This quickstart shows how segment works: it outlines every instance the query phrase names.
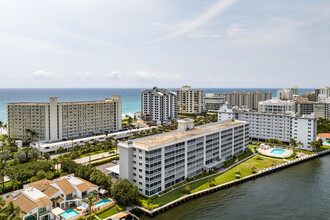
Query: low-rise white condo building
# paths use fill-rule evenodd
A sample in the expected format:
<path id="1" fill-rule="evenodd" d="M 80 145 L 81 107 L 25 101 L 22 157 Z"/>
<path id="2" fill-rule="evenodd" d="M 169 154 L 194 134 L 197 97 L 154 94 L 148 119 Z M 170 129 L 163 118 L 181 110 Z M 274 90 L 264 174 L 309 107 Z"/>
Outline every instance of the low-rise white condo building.
<path id="1" fill-rule="evenodd" d="M 191 89 L 191 86 L 182 86 L 182 90 L 173 90 L 171 91 L 177 94 L 177 102 L 178 112 L 180 113 L 193 114 L 197 114 L 203 112 L 203 90 L 195 90 Z"/>
<path id="2" fill-rule="evenodd" d="M 189 178 L 212 168 L 221 166 L 222 162 L 231 158 L 235 155 L 237 155 L 248 149 L 249 135 L 249 126 L 248 122 L 238 121 L 228 121 L 224 123 L 213 123 L 200 126 L 194 128 L 192 119 L 178 120 L 178 130 L 171 132 L 128 141 L 119 143 L 120 163 L 119 174 L 120 178 L 126 178 L 138 187 L 140 193 L 151 196 Z"/>
<path id="3" fill-rule="evenodd" d="M 31 139 L 27 129 L 37 132 L 37 139 L 40 141 L 50 141 L 66 139 L 73 137 L 75 138 L 88 136 L 119 130 L 122 128 L 121 111 L 121 95 L 113 95 L 110 99 L 106 99 L 102 101 L 61 102 L 58 102 L 58 97 L 50 97 L 49 103 L 13 103 L 7 104 L 7 115 L 8 135 L 13 138 L 23 140 Z"/>
<path id="4" fill-rule="evenodd" d="M 233 111 L 230 107 L 227 111 L 225 105 L 218 113 L 218 121 L 223 122 L 227 121 L 234 118 L 241 121 L 245 121 L 249 122 L 250 128 L 250 138 L 253 140 L 262 141 L 266 141 L 269 139 L 277 139 L 286 143 L 289 143 L 291 138 L 303 143 L 302 149 L 312 150 L 310 143 L 316 139 L 316 130 L 317 120 L 314 114 L 306 115 L 296 116 L 294 112 L 288 112 L 285 114 L 277 114 L 254 112 L 239 110 L 235 110 Z"/>
<path id="5" fill-rule="evenodd" d="M 170 117 L 170 119 L 176 119 L 177 117 L 177 94 L 173 92 L 169 92 L 168 90 L 155 87 L 153 89 L 149 89 L 145 90 L 141 93 L 141 116 L 143 116 L 143 119 L 153 121 L 159 122 L 168 121 Z"/>
<path id="6" fill-rule="evenodd" d="M 258 112 L 263 113 L 286 114 L 285 113 L 289 111 L 291 112 L 295 112 L 295 102 L 288 100 L 287 101 L 278 99 L 269 99 L 271 100 L 261 101 L 259 102 L 258 107 Z"/>

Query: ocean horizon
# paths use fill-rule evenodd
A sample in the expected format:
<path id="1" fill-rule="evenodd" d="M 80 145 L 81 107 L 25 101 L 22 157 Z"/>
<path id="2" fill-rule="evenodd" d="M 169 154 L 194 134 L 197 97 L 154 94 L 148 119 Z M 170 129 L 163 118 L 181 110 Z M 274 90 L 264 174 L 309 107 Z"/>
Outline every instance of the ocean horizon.
<path id="1" fill-rule="evenodd" d="M 6 123 L 6 103 L 27 102 L 48 102 L 50 97 L 59 97 L 59 102 L 83 101 L 102 100 L 109 98 L 113 95 L 122 95 L 122 113 L 123 117 L 126 115 L 132 115 L 136 112 L 140 111 L 141 102 L 140 98 L 141 92 L 148 88 L 0 88 L 0 121 Z M 244 90 L 251 92 L 258 90 L 261 92 L 272 92 L 274 98 L 276 95 L 276 91 L 283 88 L 191 88 L 194 89 L 202 89 L 204 93 L 227 93 L 236 90 L 240 92 Z M 299 88 L 299 93 L 304 94 L 308 92 L 314 92 L 314 88 Z M 166 88 L 169 90 L 178 88 Z"/>

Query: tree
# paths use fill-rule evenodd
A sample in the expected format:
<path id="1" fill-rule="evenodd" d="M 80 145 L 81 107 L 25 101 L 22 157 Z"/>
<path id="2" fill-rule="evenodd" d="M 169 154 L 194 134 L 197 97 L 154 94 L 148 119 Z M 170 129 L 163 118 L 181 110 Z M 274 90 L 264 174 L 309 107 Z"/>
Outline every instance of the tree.
<path id="1" fill-rule="evenodd" d="M 295 139 L 291 138 L 290 141 L 290 146 L 294 148 L 295 149 L 298 145 Z"/>
<path id="2" fill-rule="evenodd" d="M 49 152 L 45 152 L 43 155 L 43 156 L 45 160 L 49 160 L 50 159 L 50 155 Z"/>
<path id="3" fill-rule="evenodd" d="M 191 189 L 189 185 L 186 185 L 184 189 L 184 193 L 186 194 L 190 194 Z"/>
<path id="4" fill-rule="evenodd" d="M 56 151 L 57 153 L 61 153 L 65 151 L 64 147 L 62 146 L 60 146 Z M 63 155 L 62 153 L 61 156 Z"/>
<path id="5" fill-rule="evenodd" d="M 0 154 L 0 160 L 2 160 L 6 161 L 10 159 L 11 157 L 12 159 L 12 154 L 10 150 L 4 149 L 6 150 L 3 150 Z"/>
<path id="6" fill-rule="evenodd" d="M 4 189 L 5 177 L 6 176 L 9 169 L 9 166 L 6 161 L 2 160 L 0 162 L 0 176 L 2 185 L 2 189 Z"/>
<path id="7" fill-rule="evenodd" d="M 29 155 L 30 160 L 35 161 L 39 159 L 40 155 L 40 151 L 36 148 L 32 148 L 29 152 L 28 157 Z"/>
<path id="8" fill-rule="evenodd" d="M 58 170 L 57 166 L 59 163 L 59 159 L 57 158 L 53 158 L 52 161 L 53 164 L 56 170 L 57 168 Z"/>
<path id="9" fill-rule="evenodd" d="M 21 182 L 16 179 L 13 179 L 9 182 L 11 182 L 11 185 L 13 189 L 14 190 L 18 189 L 18 187 L 20 183 Z"/>
<path id="10" fill-rule="evenodd" d="M 25 161 L 26 159 L 26 153 L 24 151 L 20 151 L 16 153 L 15 158 L 19 163 L 21 163 Z"/>
<path id="11" fill-rule="evenodd" d="M 317 132 L 318 134 L 323 133 L 330 133 L 330 120 L 325 118 L 319 118 L 317 121 Z"/>
<path id="12" fill-rule="evenodd" d="M 73 148 L 73 142 L 74 138 L 72 137 L 70 137 L 70 138 L 72 145 L 72 150 Z"/>
<path id="13" fill-rule="evenodd" d="M 38 133 L 36 131 L 29 129 L 25 129 L 25 131 L 29 137 L 30 142 L 33 142 L 34 138 L 38 136 Z"/>
<path id="14" fill-rule="evenodd" d="M 310 146 L 315 150 L 317 151 L 320 147 L 321 146 L 319 142 L 317 141 L 312 141 L 311 143 L 310 141 Z"/>
<path id="15" fill-rule="evenodd" d="M 3 126 L 3 122 L 1 120 L 0 122 L 0 128 L 4 127 Z"/>
<path id="16" fill-rule="evenodd" d="M 117 155 L 118 145 L 118 140 L 116 137 L 114 140 L 114 144 L 113 142 L 116 152 Z"/>
<path id="17" fill-rule="evenodd" d="M 211 178 L 208 180 L 209 186 L 210 187 L 216 186 L 215 185 L 215 181 L 216 183 L 215 178 Z"/>
<path id="18" fill-rule="evenodd" d="M 8 207 L 5 207 L 3 211 L 6 215 L 8 220 L 15 220 L 22 219 L 21 217 L 20 219 L 20 214 L 27 214 L 23 211 L 22 211 L 20 207 L 18 206 L 15 207 L 13 203 L 14 202 L 10 202 L 7 206 Z"/>
<path id="19" fill-rule="evenodd" d="M 119 179 L 113 186 L 111 192 L 112 197 L 120 203 L 126 206 L 132 205 L 136 203 L 138 194 L 138 188 L 126 179 Z"/>
<path id="20" fill-rule="evenodd" d="M 96 199 L 94 195 L 93 194 L 89 194 L 87 198 L 83 199 L 83 202 L 87 204 L 88 204 L 88 208 L 90 212 L 89 215 L 90 213 L 90 220 L 92 220 L 92 206 L 93 206 Z"/>
<path id="21" fill-rule="evenodd" d="M 304 144 L 300 141 L 298 142 L 297 143 L 298 148 L 300 148 L 304 146 Z"/>
<path id="22" fill-rule="evenodd" d="M 253 174 L 257 172 L 257 168 L 256 167 L 252 167 L 251 170 L 251 171 Z"/>

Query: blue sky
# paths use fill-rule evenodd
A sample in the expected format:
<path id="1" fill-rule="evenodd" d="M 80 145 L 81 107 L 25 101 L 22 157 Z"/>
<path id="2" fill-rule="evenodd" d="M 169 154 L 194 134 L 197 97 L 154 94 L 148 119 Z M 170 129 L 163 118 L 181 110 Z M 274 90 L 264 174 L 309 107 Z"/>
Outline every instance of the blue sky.
<path id="1" fill-rule="evenodd" d="M 307 88 L 328 86 L 330 78 L 330 1 L 326 0 L 309 1 L 305 0 L 203 0 L 144 0 L 134 1 L 118 0 L 92 1 L 32 0 L 26 1 L 0 0 L 0 87 L 6 88 L 29 87 L 37 88 L 58 87 L 179 87 L 186 84 L 196 87 L 229 88 L 238 87 L 260 87 L 290 87 L 294 85 Z"/>

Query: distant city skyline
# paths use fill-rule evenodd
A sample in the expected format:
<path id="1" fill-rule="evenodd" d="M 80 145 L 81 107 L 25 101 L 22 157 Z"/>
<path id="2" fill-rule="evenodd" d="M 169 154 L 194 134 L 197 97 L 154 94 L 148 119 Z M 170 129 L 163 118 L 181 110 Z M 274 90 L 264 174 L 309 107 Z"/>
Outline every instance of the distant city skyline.
<path id="1" fill-rule="evenodd" d="M 39 0 L 23 1 L 0 1 L 0 88 L 149 88 L 155 86 L 162 88 L 178 88 L 184 85 L 189 85 L 193 88 L 290 88 L 296 85 L 302 88 L 324 88 L 329 81 L 330 58 L 330 2 L 323 0 L 318 1 L 296 0 L 290 1 L 280 0 L 276 1 L 210 0 L 202 1 L 192 0 L 172 1 L 174 0 L 161 1 L 143 0 L 134 2 L 125 0 L 101 1 L 43 1 Z"/>

